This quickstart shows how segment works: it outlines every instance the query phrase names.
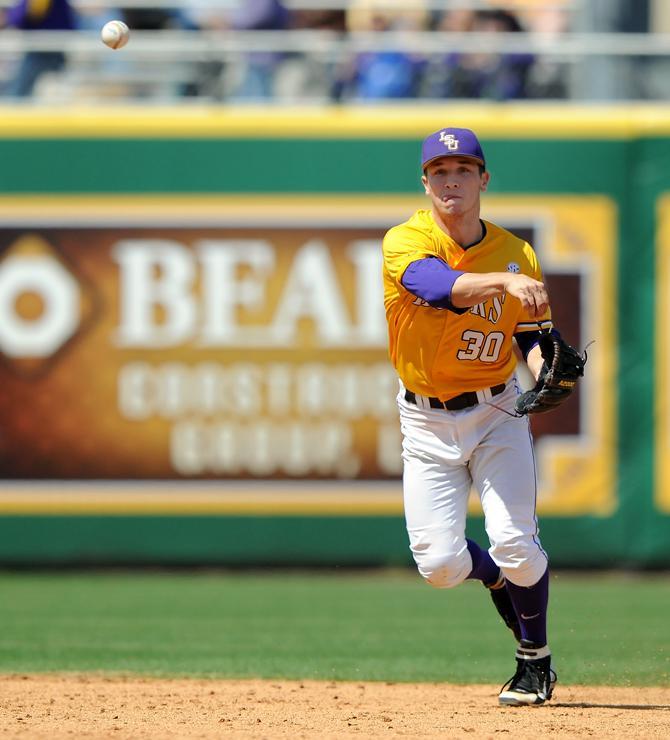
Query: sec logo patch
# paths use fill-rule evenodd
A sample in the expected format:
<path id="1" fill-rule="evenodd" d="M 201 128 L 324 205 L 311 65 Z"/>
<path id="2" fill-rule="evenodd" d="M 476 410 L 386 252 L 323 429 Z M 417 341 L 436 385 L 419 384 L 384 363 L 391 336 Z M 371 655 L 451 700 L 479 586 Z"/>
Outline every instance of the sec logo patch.
<path id="1" fill-rule="evenodd" d="M 517 263 L 513 262 L 512 262 L 507 265 L 507 271 L 513 273 L 519 273 L 520 271 L 520 267 Z"/>

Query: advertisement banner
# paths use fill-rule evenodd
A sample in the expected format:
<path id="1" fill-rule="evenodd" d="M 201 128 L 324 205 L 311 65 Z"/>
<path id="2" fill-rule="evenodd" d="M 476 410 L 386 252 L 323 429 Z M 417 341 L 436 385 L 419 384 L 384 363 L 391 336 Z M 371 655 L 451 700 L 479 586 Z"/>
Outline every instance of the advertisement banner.
<path id="1" fill-rule="evenodd" d="M 177 196 L 158 199 L 140 196 L 133 198 L 7 199 L 0 207 L 0 396 L 3 431 L 0 440 L 0 475 L 6 482 L 31 480 L 128 481 L 387 481 L 396 493 L 402 468 L 396 403 L 397 379 L 387 357 L 381 276 L 381 240 L 386 230 L 426 204 L 420 196 L 194 198 Z M 611 201 L 602 197 L 487 196 L 483 214 L 530 241 L 538 252 L 549 287 L 556 324 L 567 341 L 581 348 L 594 338 L 584 381 L 574 399 L 556 412 L 534 420 L 539 476 L 539 510 L 558 515 L 607 514 L 617 508 L 614 463 L 616 409 L 601 391 L 615 383 L 615 296 L 616 211 Z"/>

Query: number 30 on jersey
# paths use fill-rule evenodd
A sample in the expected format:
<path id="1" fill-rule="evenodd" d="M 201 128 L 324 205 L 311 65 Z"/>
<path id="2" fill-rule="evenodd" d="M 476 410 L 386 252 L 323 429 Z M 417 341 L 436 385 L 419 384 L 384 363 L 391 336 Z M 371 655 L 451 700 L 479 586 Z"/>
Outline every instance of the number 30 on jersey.
<path id="1" fill-rule="evenodd" d="M 498 359 L 504 340 L 504 333 L 497 331 L 486 334 L 482 332 L 473 330 L 465 330 L 460 338 L 468 345 L 460 350 L 456 353 L 459 360 L 473 361 L 477 360 L 487 363 L 493 363 Z"/>

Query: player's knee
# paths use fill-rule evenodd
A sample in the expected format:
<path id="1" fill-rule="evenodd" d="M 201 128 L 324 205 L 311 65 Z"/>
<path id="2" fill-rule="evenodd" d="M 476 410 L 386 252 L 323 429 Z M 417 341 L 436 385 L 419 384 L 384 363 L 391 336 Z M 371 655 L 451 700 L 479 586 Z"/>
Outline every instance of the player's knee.
<path id="1" fill-rule="evenodd" d="M 498 543 L 493 546 L 491 552 L 492 557 L 502 570 L 506 578 L 518 586 L 529 587 L 538 582 L 547 568 L 547 557 L 536 541 L 532 537 L 525 540 L 518 540 L 505 543 Z"/>
<path id="2" fill-rule="evenodd" d="M 423 554 L 415 552 L 414 556 L 420 575 L 425 579 L 427 583 L 436 588 L 451 588 L 460 584 L 468 575 L 472 567 L 471 560 L 466 547 L 461 552 L 447 551 L 439 553 L 429 552 Z"/>

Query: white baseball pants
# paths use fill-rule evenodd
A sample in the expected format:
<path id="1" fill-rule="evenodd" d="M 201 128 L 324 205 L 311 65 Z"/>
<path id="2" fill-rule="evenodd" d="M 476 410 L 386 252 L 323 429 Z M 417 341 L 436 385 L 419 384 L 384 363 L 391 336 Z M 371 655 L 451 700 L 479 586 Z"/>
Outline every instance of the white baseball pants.
<path id="1" fill-rule="evenodd" d="M 512 583 L 526 587 L 534 585 L 546 571 L 547 557 L 539 541 L 536 514 L 536 471 L 528 418 L 512 418 L 502 411 L 484 403 L 459 411 L 432 409 L 423 397 L 417 396 L 418 406 L 407 402 L 401 385 L 398 402 L 403 440 L 403 482 L 405 515 L 411 550 L 420 573 L 427 582 L 438 588 L 448 588 L 460 584 L 472 571 L 472 560 L 466 545 L 465 532 L 468 498 L 473 485 L 480 497 L 492 558 Z M 503 393 L 489 400 L 511 412 L 520 389 L 513 377 Z"/>

